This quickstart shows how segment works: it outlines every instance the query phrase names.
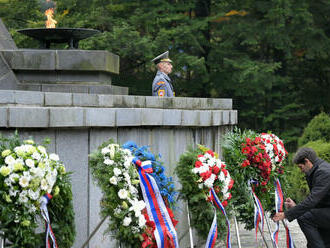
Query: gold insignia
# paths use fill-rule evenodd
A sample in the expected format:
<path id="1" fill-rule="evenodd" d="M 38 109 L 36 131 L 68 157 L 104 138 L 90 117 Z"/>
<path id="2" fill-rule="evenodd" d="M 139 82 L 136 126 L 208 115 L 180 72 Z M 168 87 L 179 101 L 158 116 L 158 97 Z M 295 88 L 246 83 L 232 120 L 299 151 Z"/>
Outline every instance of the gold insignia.
<path id="1" fill-rule="evenodd" d="M 164 97 L 165 95 L 165 90 L 158 90 L 158 96 L 160 97 Z"/>
<path id="2" fill-rule="evenodd" d="M 165 82 L 163 81 L 161 81 L 156 84 L 158 85 L 165 84 Z"/>

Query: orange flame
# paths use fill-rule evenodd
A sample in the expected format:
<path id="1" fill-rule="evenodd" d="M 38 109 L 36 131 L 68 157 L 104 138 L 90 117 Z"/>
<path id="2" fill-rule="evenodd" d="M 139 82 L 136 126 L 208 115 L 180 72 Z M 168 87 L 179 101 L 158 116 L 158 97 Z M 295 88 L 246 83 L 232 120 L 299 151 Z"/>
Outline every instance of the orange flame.
<path id="1" fill-rule="evenodd" d="M 54 9 L 52 8 L 50 8 L 45 11 L 45 15 L 47 18 L 45 25 L 46 25 L 46 28 L 55 28 L 57 23 L 57 21 L 53 19 Z"/>

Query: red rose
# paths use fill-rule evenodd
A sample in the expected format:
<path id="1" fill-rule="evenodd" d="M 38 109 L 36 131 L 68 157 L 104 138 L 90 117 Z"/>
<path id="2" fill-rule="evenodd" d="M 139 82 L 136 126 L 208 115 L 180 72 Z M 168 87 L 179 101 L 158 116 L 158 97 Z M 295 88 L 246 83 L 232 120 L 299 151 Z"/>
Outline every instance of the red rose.
<path id="1" fill-rule="evenodd" d="M 246 143 L 249 144 L 251 143 L 251 139 L 250 138 L 246 138 Z"/>
<path id="2" fill-rule="evenodd" d="M 204 165 L 202 163 L 201 161 L 196 161 L 195 163 L 195 167 L 198 168 Z"/>
<path id="3" fill-rule="evenodd" d="M 229 195 L 227 199 L 228 200 L 229 200 L 233 197 L 232 196 L 230 192 Z"/>
<path id="4" fill-rule="evenodd" d="M 243 147 L 242 149 L 242 153 L 245 154 L 249 153 L 250 149 L 247 147 Z"/>
<path id="5" fill-rule="evenodd" d="M 220 169 L 219 167 L 215 166 L 214 166 L 212 170 L 213 173 L 217 175 L 219 173 Z"/>
<path id="6" fill-rule="evenodd" d="M 228 188 L 229 190 L 233 187 L 234 183 L 234 179 L 231 179 L 230 184 L 229 182 Z"/>
<path id="7" fill-rule="evenodd" d="M 225 207 L 229 204 L 228 203 L 227 201 L 223 201 L 222 203 L 223 207 Z"/>
<path id="8" fill-rule="evenodd" d="M 227 177 L 228 173 L 229 172 L 225 169 L 220 170 L 223 172 L 226 177 Z"/>
<path id="9" fill-rule="evenodd" d="M 214 152 L 212 150 L 209 150 L 205 152 L 209 154 L 213 157 L 214 157 Z"/>
<path id="10" fill-rule="evenodd" d="M 244 161 L 241 166 L 242 167 L 244 168 L 245 167 L 249 165 L 250 165 L 250 161 L 248 160 L 244 160 Z"/>
<path id="11" fill-rule="evenodd" d="M 196 157 L 201 158 L 199 157 L 204 157 L 204 155 L 200 154 Z"/>
<path id="12" fill-rule="evenodd" d="M 201 173 L 200 175 L 203 179 L 204 182 L 206 180 L 211 176 L 212 172 L 210 171 L 206 171 L 208 172 Z"/>
<path id="13" fill-rule="evenodd" d="M 256 137 L 254 141 L 254 142 L 258 144 L 259 143 L 261 142 L 261 138 L 260 137 Z"/>

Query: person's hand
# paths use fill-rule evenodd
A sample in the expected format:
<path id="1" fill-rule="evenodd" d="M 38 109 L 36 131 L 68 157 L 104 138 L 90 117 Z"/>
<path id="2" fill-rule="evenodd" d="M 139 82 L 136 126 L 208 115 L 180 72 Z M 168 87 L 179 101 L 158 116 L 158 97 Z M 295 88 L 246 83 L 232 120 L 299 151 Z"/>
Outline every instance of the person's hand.
<path id="1" fill-rule="evenodd" d="M 285 217 L 285 216 L 284 212 L 279 212 L 275 214 L 272 219 L 273 219 L 274 222 L 276 222 L 284 219 Z"/>
<path id="2" fill-rule="evenodd" d="M 285 201 L 285 205 L 287 209 L 289 209 L 295 206 L 296 206 L 296 204 L 291 198 L 287 198 Z"/>

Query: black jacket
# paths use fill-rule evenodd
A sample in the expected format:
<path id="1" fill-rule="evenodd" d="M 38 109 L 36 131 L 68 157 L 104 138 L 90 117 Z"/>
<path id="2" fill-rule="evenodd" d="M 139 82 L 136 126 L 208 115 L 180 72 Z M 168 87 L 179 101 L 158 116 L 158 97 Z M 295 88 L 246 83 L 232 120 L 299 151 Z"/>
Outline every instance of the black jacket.
<path id="1" fill-rule="evenodd" d="M 314 208 L 330 208 L 330 164 L 321 159 L 318 158 L 314 163 L 312 168 L 306 176 L 306 179 L 310 190 L 310 194 L 300 203 L 294 207 L 285 211 L 285 217 L 290 221 L 294 220 L 302 215 L 306 212 Z M 330 215 L 330 209 L 329 212 Z"/>

